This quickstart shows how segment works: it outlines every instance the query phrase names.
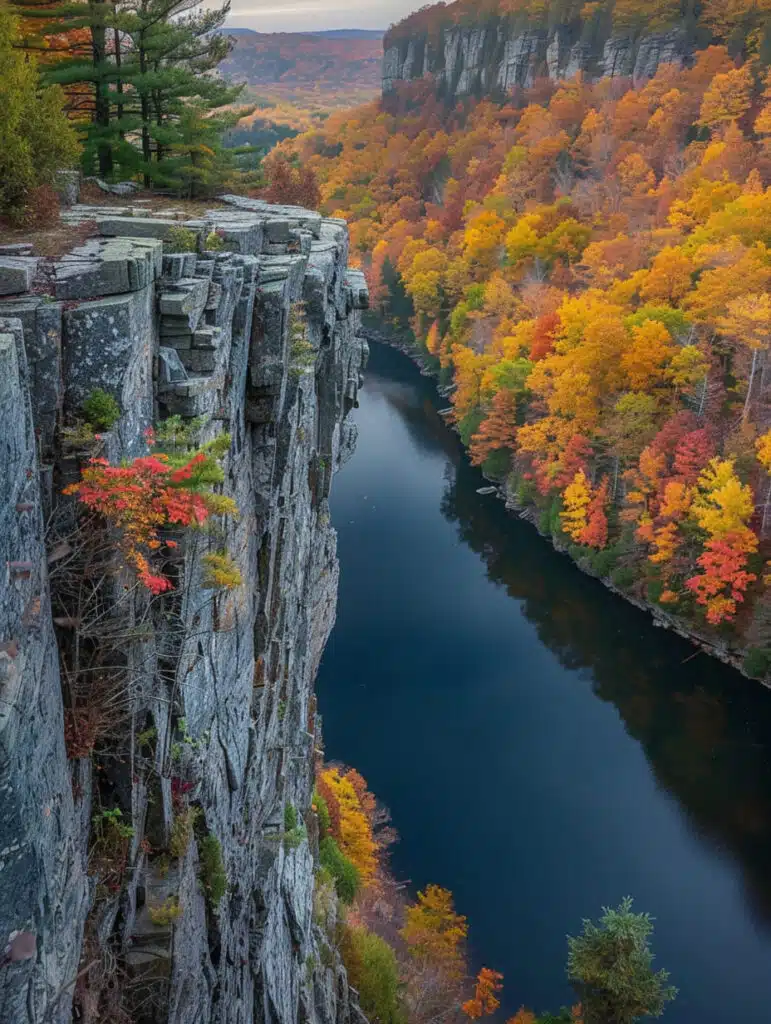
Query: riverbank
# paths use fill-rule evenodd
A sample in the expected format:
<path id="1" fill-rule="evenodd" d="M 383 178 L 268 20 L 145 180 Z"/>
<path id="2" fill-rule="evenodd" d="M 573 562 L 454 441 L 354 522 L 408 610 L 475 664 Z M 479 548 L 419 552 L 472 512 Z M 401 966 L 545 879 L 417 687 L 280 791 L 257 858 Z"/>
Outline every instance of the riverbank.
<path id="1" fill-rule="evenodd" d="M 530 524 L 544 540 L 550 542 L 556 551 L 566 556 L 583 573 L 597 580 L 615 595 L 650 615 L 655 626 L 672 632 L 691 643 L 698 649 L 692 657 L 705 653 L 738 671 L 746 678 L 759 682 L 767 688 L 771 688 L 771 674 L 756 675 L 747 670 L 747 663 L 752 649 L 732 644 L 728 641 L 706 635 L 685 619 L 668 613 L 658 605 L 619 587 L 607 573 L 598 572 L 587 557 L 574 557 L 569 540 L 563 536 L 546 532 L 539 526 L 540 510 L 534 505 L 522 503 L 507 481 L 493 478 L 483 472 L 483 476 L 495 487 L 495 496 L 504 503 L 507 511 Z M 443 398 L 452 394 L 453 385 L 440 385 L 436 371 L 408 335 L 396 333 L 367 325 L 360 330 L 366 341 L 383 344 L 402 352 L 418 367 L 422 375 L 437 380 L 437 390 Z M 445 417 L 448 427 L 458 433 L 457 428 Z"/>
<path id="2" fill-rule="evenodd" d="M 771 697 L 716 658 L 708 658 L 672 631 L 655 628 L 651 619 L 572 566 L 503 505 L 478 493 L 487 484 L 439 413 L 447 403 L 411 360 L 392 348 L 373 343 L 364 386 L 352 418 L 358 434 L 357 452 L 336 479 L 330 514 L 337 534 L 341 574 L 337 623 L 320 670 L 318 689 L 327 757 L 357 767 L 398 824 L 400 841 L 389 851 L 393 874 L 414 892 L 434 883 L 453 892 L 458 913 L 468 915 L 470 963 L 502 971 L 506 980 L 500 1019 L 507 1020 L 524 1004 L 538 1012 L 570 1003 L 572 994 L 565 975 L 565 934 L 574 934 L 579 921 L 629 895 L 655 918 L 657 963 L 669 969 L 680 994 L 663 1019 L 669 1024 L 700 1024 L 718 1019 L 765 1020 L 771 938 Z"/>

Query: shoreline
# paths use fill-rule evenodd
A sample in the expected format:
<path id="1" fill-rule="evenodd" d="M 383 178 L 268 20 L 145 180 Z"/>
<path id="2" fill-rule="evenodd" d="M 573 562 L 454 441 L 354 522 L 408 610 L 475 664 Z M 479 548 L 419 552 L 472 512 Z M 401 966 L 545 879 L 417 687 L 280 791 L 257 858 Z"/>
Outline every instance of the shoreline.
<path id="1" fill-rule="evenodd" d="M 536 509 L 528 505 L 521 505 L 507 489 L 505 482 L 488 477 L 480 470 L 482 476 L 495 490 L 495 497 L 503 502 L 508 512 L 531 525 L 542 539 L 551 544 L 555 551 L 569 559 L 578 570 L 596 580 L 616 596 L 651 616 L 655 627 L 669 630 L 691 643 L 697 650 L 687 660 L 703 653 L 732 667 L 746 679 L 771 689 L 771 677 L 750 676 L 744 669 L 744 660 L 748 652 L 747 648 L 733 648 L 724 642 L 717 642 L 701 634 L 680 618 L 670 615 L 654 604 L 621 589 L 613 583 L 610 577 L 598 575 L 588 564 L 583 564 L 571 556 L 567 544 L 561 544 L 558 538 L 543 533 L 538 527 Z M 381 343 L 399 351 L 410 359 L 423 376 L 431 378 L 436 382 L 437 390 L 441 397 L 447 397 L 453 388 L 439 386 L 436 372 L 428 366 L 414 346 L 404 338 L 381 329 L 364 326 L 360 327 L 360 335 L 366 340 Z M 448 423 L 447 427 L 457 433 L 454 427 Z"/>

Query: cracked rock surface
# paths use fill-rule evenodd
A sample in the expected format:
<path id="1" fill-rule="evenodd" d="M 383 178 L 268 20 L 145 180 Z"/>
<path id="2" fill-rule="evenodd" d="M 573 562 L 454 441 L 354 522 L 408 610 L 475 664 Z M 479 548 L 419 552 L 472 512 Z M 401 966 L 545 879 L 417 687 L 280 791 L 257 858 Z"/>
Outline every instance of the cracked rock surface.
<path id="1" fill-rule="evenodd" d="M 0 899 L 0 1024 L 62 1024 L 99 998 L 99 977 L 113 971 L 121 993 L 119 1009 L 139 1024 L 358 1023 L 364 1021 L 333 944 L 334 921 L 312 912 L 318 829 L 310 805 L 320 738 L 313 682 L 335 615 L 338 568 L 327 503 L 333 475 L 356 441 L 345 416 L 354 405 L 367 350 L 356 329 L 368 296 L 362 274 L 349 270 L 346 225 L 309 211 L 230 196 L 229 205 L 182 224 L 197 240 L 197 252 L 163 254 L 169 218 L 123 216 L 113 208 L 71 206 L 65 216 L 72 223 L 95 219 L 100 233 L 49 267 L 32 257 L 0 257 L 0 360 Z M 138 593 L 128 616 L 144 624 L 123 643 L 126 713 L 110 764 L 88 757 L 68 758 L 58 649 L 67 627 L 51 608 L 57 553 L 46 552 L 45 521 L 86 458 L 62 448 L 60 427 L 76 418 L 83 400 L 98 386 L 116 398 L 122 415 L 100 442 L 111 463 L 146 453 L 144 431 L 168 415 L 204 419 L 203 440 L 227 430 L 232 439 L 221 490 L 235 500 L 241 514 L 214 533 L 200 532 L 180 543 L 177 590 L 158 605 Z M 119 806 L 129 834 L 119 882 L 105 888 L 93 879 L 95 795 L 101 805 Z M 238 565 L 244 584 L 231 591 L 212 591 L 201 576 L 201 555 L 225 548 Z M 223 898 L 213 907 L 202 881 L 201 842 L 206 835 L 218 840 L 227 884 Z M 180 856 L 168 857 L 170 837 L 182 806 L 195 809 L 195 828 Z M 34 952 L 17 961 L 10 954 L 17 934 L 34 934 Z M 287 842 L 283 828 L 289 804 L 300 822 L 300 841 Z M 291 333 L 300 317 L 306 343 L 300 359 Z M 222 245 L 214 252 L 202 248 L 214 230 Z"/>
<path id="2" fill-rule="evenodd" d="M 383 94 L 390 94 L 402 83 L 430 77 L 435 81 L 437 90 L 448 102 L 464 97 L 508 93 L 515 87 L 530 88 L 540 76 L 556 80 L 570 79 L 580 71 L 593 77 L 624 77 L 639 82 L 654 76 L 659 65 L 669 63 L 681 66 L 691 58 L 693 48 L 684 29 L 630 36 L 614 34 L 598 45 L 590 45 L 563 27 L 554 29 L 523 29 L 504 19 L 489 19 L 485 25 L 468 25 L 446 28 L 436 37 L 418 35 L 400 40 L 385 51 L 383 65 Z"/>

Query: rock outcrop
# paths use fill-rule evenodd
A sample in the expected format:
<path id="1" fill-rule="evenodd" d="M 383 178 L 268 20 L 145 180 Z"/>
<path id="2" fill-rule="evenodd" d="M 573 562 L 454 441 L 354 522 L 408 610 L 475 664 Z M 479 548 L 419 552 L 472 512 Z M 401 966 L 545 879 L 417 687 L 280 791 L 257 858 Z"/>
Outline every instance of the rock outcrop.
<path id="1" fill-rule="evenodd" d="M 335 614 L 338 566 L 327 504 L 333 472 L 356 440 L 344 417 L 355 403 L 367 346 L 357 335 L 358 313 L 368 302 L 363 275 L 348 269 L 346 225 L 305 210 L 228 197 L 228 203 L 192 222 L 144 215 L 143 208 L 71 208 L 65 216 L 72 223 L 94 221 L 99 232 L 59 260 L 0 255 L 0 413 L 0 1024 L 65 1024 L 76 1000 L 82 1020 L 231 1024 L 349 1024 L 362 1018 L 332 940 L 334 908 L 313 906 L 317 831 L 310 801 L 320 741 L 312 684 Z M 100 606 L 98 627 L 82 600 L 77 618 L 68 602 L 88 573 L 78 566 L 72 500 L 60 497 L 91 453 L 76 438 L 63 445 L 62 424 L 75 422 L 83 401 L 97 387 L 113 395 L 121 417 L 97 442 L 112 464 L 146 453 L 145 431 L 171 413 L 200 424 L 203 441 L 227 431 L 232 439 L 221 490 L 237 502 L 240 518 L 180 539 L 172 593 L 155 599 L 122 576 L 88 583 Z M 232 590 L 211 590 L 201 575 L 201 554 L 225 548 L 238 565 L 244 584 Z M 76 637 L 111 648 L 86 686 L 60 654 Z M 182 225 L 196 242 L 195 252 L 164 253 L 163 239 Z M 85 725 L 97 710 L 114 716 L 91 754 Z M 224 870 L 224 896 L 212 896 L 211 871 Z M 215 252 L 204 248 L 212 230 L 220 237 Z M 75 688 L 84 717 L 72 715 Z"/>
<path id="2" fill-rule="evenodd" d="M 691 57 L 692 45 L 685 30 L 676 28 L 666 32 L 638 35 L 611 35 L 603 41 L 589 40 L 563 28 L 551 30 L 534 28 L 524 29 L 503 17 L 475 26 L 453 26 L 444 28 L 435 35 L 399 36 L 385 49 L 383 65 L 383 94 L 395 92 L 400 83 L 429 78 L 435 82 L 437 92 L 449 102 L 469 96 L 504 94 L 516 87 L 530 88 L 538 78 L 547 77 L 555 81 L 573 77 L 580 71 L 594 77 L 625 77 L 638 82 L 653 76 L 660 64 L 671 63 L 680 66 Z"/>

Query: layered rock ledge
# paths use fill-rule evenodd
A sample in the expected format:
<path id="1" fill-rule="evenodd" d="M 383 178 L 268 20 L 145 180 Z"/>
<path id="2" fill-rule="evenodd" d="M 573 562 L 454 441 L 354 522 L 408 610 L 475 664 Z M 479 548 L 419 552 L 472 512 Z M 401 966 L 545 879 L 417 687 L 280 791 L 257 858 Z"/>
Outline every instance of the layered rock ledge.
<path id="1" fill-rule="evenodd" d="M 149 215 L 141 207 L 72 207 L 66 218 L 74 224 L 94 221 L 98 232 L 58 260 L 0 253 L 0 696 L 0 1020 L 4 1024 L 62 1024 L 71 1020 L 74 996 L 83 1015 L 114 985 L 115 1018 L 143 1022 L 250 1024 L 254 1022 L 344 1024 L 361 1018 L 332 941 L 331 908 L 313 908 L 317 827 L 310 805 L 320 738 L 312 687 L 335 614 L 338 567 L 327 502 L 333 474 L 356 440 L 345 415 L 354 406 L 367 351 L 357 334 L 359 311 L 368 304 L 364 276 L 347 268 L 348 238 L 345 224 L 305 210 L 227 196 L 225 204 L 192 220 Z M 110 392 L 122 416 L 100 439 L 101 451 L 113 464 L 146 452 L 145 431 L 171 414 L 200 422 L 204 441 L 225 430 L 233 437 L 221 490 L 236 501 L 241 515 L 214 535 L 203 532 L 181 545 L 176 596 L 159 601 L 121 596 L 112 580 L 121 617 L 120 670 L 124 690 L 108 756 L 75 758 L 64 742 L 68 679 L 60 674 L 59 649 L 77 624 L 62 618 L 50 599 L 67 552 L 51 548 L 48 526 L 63 508 L 62 487 L 76 477 L 86 456 L 62 445 L 62 424 L 72 423 L 95 387 Z M 180 857 L 161 857 L 174 826 L 180 787 L 197 814 L 195 834 L 217 837 L 227 880 L 225 895 L 213 908 L 201 883 L 200 846 L 194 836 Z M 117 805 L 129 838 L 119 882 L 106 887 L 93 882 L 94 818 Z M 238 565 L 245 584 L 231 591 L 212 591 L 203 584 L 199 556 L 224 546 Z M 163 245 L 182 226 L 195 239 L 195 251 L 171 253 Z M 285 833 L 289 805 L 301 824 L 290 842 Z M 295 351 L 293 325 L 303 321 L 303 352 Z M 172 922 L 157 909 L 170 906 L 180 909 Z M 213 231 L 219 240 L 214 251 L 205 250 Z"/>

